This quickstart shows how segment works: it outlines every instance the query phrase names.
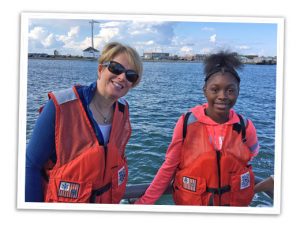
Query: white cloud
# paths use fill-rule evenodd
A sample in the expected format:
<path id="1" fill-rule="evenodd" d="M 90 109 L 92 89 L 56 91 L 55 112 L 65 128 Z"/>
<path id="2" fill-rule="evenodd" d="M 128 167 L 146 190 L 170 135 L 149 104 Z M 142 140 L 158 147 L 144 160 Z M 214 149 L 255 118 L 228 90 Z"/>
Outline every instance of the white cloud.
<path id="1" fill-rule="evenodd" d="M 73 37 L 73 38 L 78 36 L 80 29 L 79 31 L 79 26 L 75 26 L 77 27 L 71 27 L 69 32 L 68 33 L 68 37 Z"/>
<path id="2" fill-rule="evenodd" d="M 99 34 L 95 36 L 101 39 L 99 40 L 101 40 L 106 43 L 107 42 L 108 42 L 113 38 L 118 36 L 120 32 L 120 29 L 116 27 L 113 28 L 102 28 L 99 33 Z"/>
<path id="3" fill-rule="evenodd" d="M 213 43 L 217 42 L 216 41 L 216 36 L 218 35 L 215 34 L 211 36 L 210 37 L 209 41 Z"/>
<path id="4" fill-rule="evenodd" d="M 181 48 L 180 51 L 181 53 L 188 54 L 192 54 L 193 49 L 191 47 L 185 46 Z"/>
<path id="5" fill-rule="evenodd" d="M 241 46 L 237 46 L 235 47 L 239 50 L 248 50 L 251 48 L 247 45 L 239 45 Z"/>
<path id="6" fill-rule="evenodd" d="M 149 40 L 149 41 L 138 42 L 135 44 L 140 45 L 148 46 L 155 45 L 155 42 L 153 40 Z"/>
<path id="7" fill-rule="evenodd" d="M 40 42 L 44 45 L 45 48 L 51 47 L 52 44 L 55 43 L 56 40 L 55 39 L 53 34 L 49 34 L 45 39 Z"/>
<path id="8" fill-rule="evenodd" d="M 132 46 L 141 54 L 146 50 L 169 52 L 169 53 L 178 54 L 178 52 L 191 53 L 198 42 L 193 41 L 182 37 L 175 37 L 174 26 L 177 23 L 171 22 L 163 22 L 165 21 L 153 22 L 125 21 L 109 21 L 109 22 L 94 23 L 94 47 L 101 51 L 104 45 L 112 41 L 118 41 Z M 58 50 L 61 54 L 73 54 L 82 55 L 82 50 L 83 50 L 92 45 L 90 29 L 90 24 L 86 22 L 85 28 L 73 25 L 68 27 L 68 30 L 59 33 L 55 32 L 55 28 L 47 27 L 50 32 L 45 29 L 45 27 L 37 27 L 30 31 L 31 43 L 31 47 L 36 47 L 45 48 L 44 53 L 47 47 L 52 54 L 54 49 Z M 82 36 L 82 33 L 86 33 L 86 37 Z"/>
<path id="9" fill-rule="evenodd" d="M 39 27 L 34 27 L 29 33 L 29 50 L 35 52 L 36 49 L 40 51 L 42 48 L 44 53 L 45 52 L 52 53 L 54 49 L 61 51 L 65 51 L 68 53 L 72 53 L 72 50 L 78 51 L 79 48 L 80 50 L 80 44 L 77 42 L 75 40 L 78 35 L 79 31 L 79 27 L 71 27 L 68 32 L 65 33 L 67 34 L 55 34 L 46 30 L 45 28 L 41 27 L 37 26 Z M 68 51 L 65 50 L 67 49 Z M 63 53 L 65 52 L 60 52 Z"/>
<path id="10" fill-rule="evenodd" d="M 29 39 L 37 40 L 42 39 L 44 39 L 47 35 L 47 33 L 43 27 L 34 27 L 29 33 L 28 35 Z"/>
<path id="11" fill-rule="evenodd" d="M 174 35 L 173 23 L 167 22 L 147 22 L 125 21 L 120 22 L 111 22 L 101 23 L 99 26 L 99 31 L 95 32 L 94 40 L 94 44 L 95 48 L 101 50 L 106 43 L 112 41 L 119 41 L 123 43 L 128 44 L 132 46 L 137 49 L 140 54 L 146 49 L 149 50 L 165 50 L 162 48 L 173 43 L 172 42 Z M 82 41 L 81 46 L 85 46 L 82 44 L 90 44 L 90 39 L 86 38 Z"/>
<path id="12" fill-rule="evenodd" d="M 69 31 L 68 31 L 66 35 L 56 35 L 57 40 L 60 41 L 64 42 L 66 44 L 75 40 L 78 36 L 80 30 L 79 27 L 71 27 Z"/>
<path id="13" fill-rule="evenodd" d="M 51 47 L 62 45 L 53 33 L 50 33 L 42 27 L 34 27 L 29 33 L 28 35 L 29 39 L 29 48 L 46 48 L 44 49 L 53 48 Z"/>
<path id="14" fill-rule="evenodd" d="M 215 31 L 215 29 L 211 27 L 204 27 L 200 29 L 203 31 Z"/>
<path id="15" fill-rule="evenodd" d="M 119 27 L 123 25 L 124 23 L 125 22 L 116 21 L 112 21 L 110 22 L 100 23 L 99 26 L 101 28 L 115 27 Z"/>

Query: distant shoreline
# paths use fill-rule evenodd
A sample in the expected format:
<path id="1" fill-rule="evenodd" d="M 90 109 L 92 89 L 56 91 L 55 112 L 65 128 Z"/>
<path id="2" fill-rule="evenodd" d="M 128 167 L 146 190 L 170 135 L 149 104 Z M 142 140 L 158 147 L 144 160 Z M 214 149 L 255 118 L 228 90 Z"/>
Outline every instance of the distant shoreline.
<path id="1" fill-rule="evenodd" d="M 32 57 L 28 56 L 28 59 L 32 59 L 47 60 L 84 60 L 95 61 L 99 60 L 96 58 L 82 57 L 70 56 L 72 57 L 67 56 L 65 57 L 61 56 L 55 57 L 56 56 L 44 57 Z"/>
<path id="2" fill-rule="evenodd" d="M 85 57 L 81 56 L 50 56 L 44 57 L 36 56 L 30 57 L 32 56 L 28 56 L 28 59 L 48 60 L 68 60 L 73 61 L 71 60 L 78 61 L 98 61 L 98 58 Z M 146 59 L 142 59 L 143 62 L 165 62 L 190 63 L 201 63 L 204 61 L 200 60 L 178 60 L 162 59 L 156 60 Z M 276 65 L 276 63 L 263 63 L 257 62 L 259 63 L 245 63 L 243 64 L 260 65 Z"/>
<path id="3" fill-rule="evenodd" d="M 48 57 L 30 57 L 29 55 L 28 59 L 32 59 L 47 60 L 81 60 L 94 61 L 98 61 L 98 58 L 78 57 L 73 57 L 75 56 L 67 57 L 56 57 L 52 56 Z M 156 60 L 142 59 L 143 62 L 186 62 L 199 63 L 203 61 L 197 60 L 172 60 L 166 59 Z"/>

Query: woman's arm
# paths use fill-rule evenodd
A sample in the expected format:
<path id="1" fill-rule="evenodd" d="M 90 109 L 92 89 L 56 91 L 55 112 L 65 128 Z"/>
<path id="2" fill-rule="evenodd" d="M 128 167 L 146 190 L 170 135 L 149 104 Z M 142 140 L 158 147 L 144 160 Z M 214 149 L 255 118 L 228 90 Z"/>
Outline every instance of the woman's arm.
<path id="1" fill-rule="evenodd" d="M 31 138 L 27 146 L 26 153 L 26 168 L 25 191 L 25 202 L 43 202 L 42 175 L 42 169 L 45 164 L 51 157 L 55 156 L 55 108 L 54 104 L 51 99 L 44 107 L 42 112 L 38 118 L 35 125 Z"/>

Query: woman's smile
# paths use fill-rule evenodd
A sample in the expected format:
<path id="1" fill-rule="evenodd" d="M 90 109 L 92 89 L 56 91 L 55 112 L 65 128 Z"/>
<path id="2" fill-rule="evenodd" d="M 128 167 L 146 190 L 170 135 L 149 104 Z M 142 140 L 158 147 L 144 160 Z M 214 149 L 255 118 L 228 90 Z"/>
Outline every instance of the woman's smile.
<path id="1" fill-rule="evenodd" d="M 125 87 L 120 83 L 118 82 L 113 79 L 110 81 L 113 86 L 118 90 L 121 90 Z"/>

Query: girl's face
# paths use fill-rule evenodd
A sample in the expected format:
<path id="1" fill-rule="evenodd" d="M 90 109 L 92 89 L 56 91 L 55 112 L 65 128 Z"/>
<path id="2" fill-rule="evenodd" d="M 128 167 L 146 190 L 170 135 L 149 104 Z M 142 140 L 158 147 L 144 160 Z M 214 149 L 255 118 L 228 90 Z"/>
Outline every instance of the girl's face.
<path id="1" fill-rule="evenodd" d="M 117 75 L 109 71 L 108 68 L 101 64 L 99 64 L 98 69 L 98 85 L 97 83 L 98 90 L 102 96 L 109 99 L 116 100 L 121 97 L 122 97 L 127 94 L 127 93 L 132 87 L 133 83 L 128 81 L 124 73 Z M 121 64 L 125 69 L 134 69 L 134 67 L 129 63 L 128 58 L 126 54 L 121 53 L 111 60 Z"/>
<path id="2" fill-rule="evenodd" d="M 227 72 L 223 73 L 219 72 L 210 77 L 203 88 L 205 97 L 206 97 L 208 103 L 208 107 L 206 111 L 207 115 L 215 121 L 219 123 L 223 123 L 229 120 L 229 111 L 235 104 L 239 94 L 239 84 L 235 77 L 231 74 Z"/>

